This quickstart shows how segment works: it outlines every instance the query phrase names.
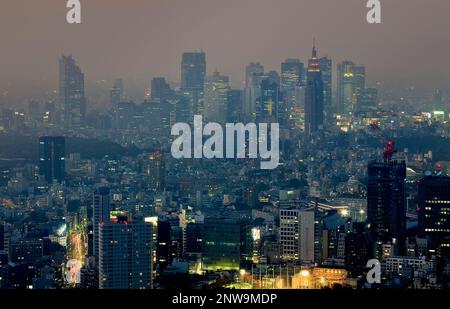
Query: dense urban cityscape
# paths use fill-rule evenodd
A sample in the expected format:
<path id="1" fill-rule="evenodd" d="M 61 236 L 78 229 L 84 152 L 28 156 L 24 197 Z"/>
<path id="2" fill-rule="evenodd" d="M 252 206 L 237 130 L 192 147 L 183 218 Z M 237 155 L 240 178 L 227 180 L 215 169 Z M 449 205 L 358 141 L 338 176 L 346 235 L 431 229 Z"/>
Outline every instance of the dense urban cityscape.
<path id="1" fill-rule="evenodd" d="M 127 94 L 128 80 L 119 77 L 107 88 L 108 106 L 92 109 L 85 83 L 84 65 L 75 54 L 62 54 L 58 60 L 59 71 L 54 80 L 56 92 L 47 94 L 47 98 L 29 98 L 19 105 L 9 102 L 4 88 L 0 102 L 0 289 L 352 289 L 445 289 L 450 285 L 450 88 L 435 87 L 427 91 L 412 86 L 394 91 L 382 82 L 369 83 L 371 71 L 348 54 L 345 61 L 336 61 L 321 48 L 321 39 L 299 43 L 299 49 L 310 50 L 310 59 L 286 58 L 276 70 L 269 70 L 257 59 L 241 69 L 244 77 L 240 88 L 230 82 L 240 78 L 226 75 L 208 66 L 209 53 L 199 50 L 182 53 L 178 81 L 164 76 L 151 78 L 143 100 L 136 100 Z M 201 115 L 206 123 L 279 124 L 279 162 L 275 169 L 261 169 L 261 158 L 246 158 L 174 158 L 171 151 L 175 137 L 171 129 L 177 122 L 192 125 L 196 115 Z M 379 280 L 369 281 L 370 261 L 380 262 Z M 222 147 L 234 153 L 236 145 L 223 142 Z M 247 131 L 245 146 L 257 139 Z"/>
<path id="2" fill-rule="evenodd" d="M 206 54 L 202 52 L 185 52 L 182 58 L 180 87 L 174 87 L 163 77 L 153 78 L 144 103 L 128 101 L 124 96 L 125 81 L 118 79 L 110 89 L 110 108 L 102 114 L 87 114 L 83 72 L 73 56 L 62 56 L 59 61 L 59 89 L 57 98 L 46 102 L 30 100 L 23 110 L 3 107 L 1 117 L 2 143 L 25 157 L 3 160 L 1 172 L 1 223 L 0 228 L 1 284 L 2 288 L 167 288 L 178 286 L 205 288 L 357 288 L 370 287 L 365 278 L 367 261 L 375 257 L 382 262 L 382 285 L 421 288 L 447 287 L 449 275 L 450 200 L 449 157 L 449 97 L 436 90 L 431 101 L 411 109 L 410 102 L 417 99 L 413 90 L 395 110 L 383 107 L 376 88 L 365 86 L 366 69 L 350 60 L 337 64 L 337 96 L 333 96 L 332 59 L 319 56 L 315 45 L 307 65 L 296 59 L 288 59 L 281 64 L 281 72 L 265 71 L 262 63 L 250 63 L 245 69 L 245 89 L 231 89 L 228 77 L 217 72 L 206 76 Z M 176 122 L 191 122 L 196 113 L 216 123 L 237 122 L 278 122 L 281 127 L 280 145 L 281 163 L 275 170 L 262 170 L 253 159 L 173 159 L 170 153 L 170 127 Z M 74 268 L 67 262 L 76 260 L 81 268 L 74 281 L 65 275 Z"/>

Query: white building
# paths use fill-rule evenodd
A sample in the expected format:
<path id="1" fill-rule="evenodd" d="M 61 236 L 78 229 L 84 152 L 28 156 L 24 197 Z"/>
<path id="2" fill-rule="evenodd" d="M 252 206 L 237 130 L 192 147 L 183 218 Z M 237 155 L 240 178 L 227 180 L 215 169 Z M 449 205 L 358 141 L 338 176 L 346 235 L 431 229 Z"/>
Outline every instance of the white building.
<path id="1" fill-rule="evenodd" d="M 314 262 L 314 211 L 305 211 L 293 208 L 294 209 L 280 209 L 280 227 L 279 231 L 280 253 L 283 260 L 288 261 Z"/>

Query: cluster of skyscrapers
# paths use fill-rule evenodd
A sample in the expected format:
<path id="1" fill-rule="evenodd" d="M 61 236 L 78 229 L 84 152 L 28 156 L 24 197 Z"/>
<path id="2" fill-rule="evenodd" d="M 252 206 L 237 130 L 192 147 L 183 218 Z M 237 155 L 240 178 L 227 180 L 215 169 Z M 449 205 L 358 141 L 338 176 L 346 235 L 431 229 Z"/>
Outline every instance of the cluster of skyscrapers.
<path id="1" fill-rule="evenodd" d="M 246 65 L 243 89 L 232 88 L 231 78 L 219 72 L 207 73 L 205 52 L 187 52 L 182 55 L 180 84 L 175 84 L 162 77 L 153 78 L 141 104 L 127 99 L 123 79 L 115 80 L 109 92 L 109 109 L 98 113 L 87 113 L 84 75 L 72 56 L 61 56 L 58 99 L 54 109 L 45 108 L 44 113 L 32 103 L 29 112 L 3 113 L 0 119 L 3 129 L 21 133 L 42 132 L 36 142 L 37 159 L 0 170 L 0 286 L 10 288 L 44 288 L 67 287 L 111 289 L 133 289 L 164 288 L 185 284 L 191 287 L 314 288 L 342 286 L 365 287 L 366 262 L 375 257 L 383 264 L 383 285 L 434 288 L 447 287 L 450 273 L 450 183 L 444 163 L 434 159 L 432 151 L 396 149 L 394 141 L 385 141 L 384 156 L 371 131 L 412 132 L 435 129 L 435 136 L 448 136 L 448 118 L 445 113 L 411 114 L 380 110 L 378 90 L 367 86 L 365 67 L 348 60 L 338 64 L 336 74 L 330 57 L 321 57 L 314 43 L 310 59 L 304 63 L 293 57 L 281 62 L 281 71 L 266 71 L 262 63 L 254 62 Z M 253 160 L 176 160 L 170 156 L 171 126 L 177 122 L 191 123 L 198 113 L 208 122 L 279 123 L 282 130 L 280 137 L 281 165 L 273 171 L 259 170 Z M 79 280 L 73 283 L 62 276 L 69 270 L 66 262 L 80 260 Z M 81 143 L 93 139 L 92 150 L 74 146 L 75 137 Z"/>

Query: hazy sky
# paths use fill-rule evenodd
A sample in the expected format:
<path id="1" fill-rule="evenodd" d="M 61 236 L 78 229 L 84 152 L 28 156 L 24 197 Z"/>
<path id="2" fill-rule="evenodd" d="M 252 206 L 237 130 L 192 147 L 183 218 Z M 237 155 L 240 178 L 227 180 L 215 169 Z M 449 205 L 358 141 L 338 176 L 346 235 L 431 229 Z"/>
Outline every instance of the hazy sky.
<path id="1" fill-rule="evenodd" d="M 450 0 L 382 0 L 382 25 L 370 25 L 366 23 L 366 0 L 82 0 L 82 25 L 68 25 L 65 20 L 66 0 L 0 0 L 0 88 L 4 97 L 37 95 L 57 88 L 57 61 L 60 53 L 72 53 L 85 73 L 89 84 L 106 79 L 102 86 L 109 88 L 112 78 L 123 77 L 131 95 L 143 95 L 143 89 L 153 76 L 165 76 L 172 80 L 179 80 L 180 59 L 182 51 L 203 50 L 207 53 L 208 73 L 217 70 L 231 76 L 235 84 L 243 79 L 245 65 L 251 61 L 260 61 L 269 69 L 279 69 L 281 61 L 288 57 L 298 57 L 305 62 L 309 56 L 313 37 L 316 37 L 320 55 L 328 55 L 336 62 L 347 59 L 366 65 L 370 82 L 381 80 L 389 84 L 400 82 L 439 87 L 450 85 Z"/>

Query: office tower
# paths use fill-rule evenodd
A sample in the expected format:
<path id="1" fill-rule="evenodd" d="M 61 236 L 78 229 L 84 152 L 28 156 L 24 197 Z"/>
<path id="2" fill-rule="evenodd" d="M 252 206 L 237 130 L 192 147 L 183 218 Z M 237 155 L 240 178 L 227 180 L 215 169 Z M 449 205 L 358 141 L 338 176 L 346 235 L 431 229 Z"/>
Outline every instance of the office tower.
<path id="1" fill-rule="evenodd" d="M 316 203 L 315 207 L 314 208 L 314 263 L 318 265 L 320 265 L 324 259 L 323 253 L 324 241 L 323 237 L 324 227 L 324 213 L 321 211 Z"/>
<path id="2" fill-rule="evenodd" d="M 190 222 L 189 224 L 188 222 L 184 231 L 183 246 L 183 256 L 185 260 L 189 262 L 189 271 L 192 273 L 200 273 L 201 271 L 202 260 L 203 246 L 203 223 L 196 223 Z"/>
<path id="3" fill-rule="evenodd" d="M 58 136 L 45 136 L 39 138 L 39 171 L 40 175 L 44 176 L 45 182 L 51 183 L 55 181 L 60 182 L 64 181 L 65 177 L 65 138 Z"/>
<path id="4" fill-rule="evenodd" d="M 304 103 L 304 91 L 301 91 L 302 87 L 304 90 L 305 71 L 304 64 L 298 59 L 286 59 L 281 65 L 281 81 L 280 88 L 283 95 L 283 104 L 278 112 L 283 115 L 284 121 L 286 121 L 290 118 L 292 119 L 296 109 L 297 110 L 300 108 L 304 108 L 303 101 Z"/>
<path id="5" fill-rule="evenodd" d="M 80 68 L 72 56 L 65 56 L 63 54 L 59 62 L 59 97 L 60 109 L 63 113 L 63 120 L 65 125 L 70 128 L 73 127 L 78 127 L 84 124 L 86 105 L 84 79 L 84 75 Z"/>
<path id="6" fill-rule="evenodd" d="M 253 78 L 256 74 L 256 76 L 260 76 L 264 74 L 264 66 L 262 65 L 258 62 L 255 63 L 251 62 L 250 64 L 246 66 L 245 86 L 247 89 L 247 87 L 251 87 L 253 84 Z"/>
<path id="7" fill-rule="evenodd" d="M 129 222 L 127 216 L 119 215 L 117 222 L 104 222 L 99 225 L 99 289 L 147 289 L 152 287 L 152 228 L 151 224 L 144 222 Z"/>
<path id="8" fill-rule="evenodd" d="M 296 102 L 295 93 L 295 88 L 302 84 L 304 80 L 305 72 L 304 64 L 298 59 L 286 59 L 281 65 L 281 90 L 286 93 L 291 93 L 292 95 L 288 97 L 294 106 Z"/>
<path id="9" fill-rule="evenodd" d="M 312 52 L 312 57 L 309 61 L 307 72 L 307 81 L 305 97 L 305 134 L 307 138 L 323 128 L 324 118 L 324 96 L 322 75 L 317 56 L 317 51 L 314 44 Z"/>
<path id="10" fill-rule="evenodd" d="M 227 114 L 226 121 L 229 123 L 235 123 L 240 122 L 242 121 L 243 105 L 243 90 L 238 90 L 232 89 L 227 92 L 227 108 L 226 106 Z"/>
<path id="11" fill-rule="evenodd" d="M 184 250 L 186 254 L 201 254 L 203 250 L 203 224 L 201 223 L 188 223 L 186 227 L 185 234 L 185 246 L 184 244 L 185 249 Z"/>
<path id="12" fill-rule="evenodd" d="M 179 226 L 179 222 L 171 222 L 171 234 L 170 239 L 171 237 L 170 250 L 170 260 L 172 261 L 182 259 L 183 255 L 183 234 L 184 234 L 183 230 L 184 229 Z"/>
<path id="13" fill-rule="evenodd" d="M 245 250 L 248 248 L 248 233 L 249 231 L 247 223 L 235 219 L 225 218 L 206 218 L 204 222 L 203 233 L 203 270 L 215 271 L 218 270 L 239 270 L 241 266 L 241 260 L 245 260 L 245 258 L 249 252 Z"/>
<path id="14" fill-rule="evenodd" d="M 418 190 L 418 209 L 419 213 L 418 230 L 419 236 L 428 239 L 428 250 L 430 254 L 450 259 L 450 177 L 442 176 L 427 176 L 419 181 Z"/>
<path id="15" fill-rule="evenodd" d="M 256 105 L 256 121 L 259 123 L 267 123 L 278 122 L 279 115 L 278 110 L 281 96 L 279 88 L 279 84 L 277 84 L 275 79 L 271 78 L 266 78 L 261 81 L 261 92 L 260 96 L 257 100 Z"/>
<path id="16" fill-rule="evenodd" d="M 365 88 L 358 99 L 358 102 L 357 111 L 364 112 L 376 111 L 377 110 L 378 102 L 378 90 L 375 88 Z"/>
<path id="17" fill-rule="evenodd" d="M 230 89 L 229 82 L 229 77 L 222 75 L 218 72 L 214 72 L 213 75 L 206 78 L 204 90 L 204 114 L 206 121 L 211 122 L 216 122 L 222 124 L 226 123 L 227 109 L 227 96 Z"/>
<path id="18" fill-rule="evenodd" d="M 102 187 L 94 191 L 93 198 L 93 237 L 94 235 L 93 252 L 95 257 L 98 258 L 99 254 L 99 227 L 101 223 L 110 222 L 110 189 L 106 187 Z"/>
<path id="19" fill-rule="evenodd" d="M 94 256 L 94 226 L 93 224 L 89 224 L 86 228 L 87 247 L 87 255 L 90 256 Z"/>
<path id="20" fill-rule="evenodd" d="M 165 172 L 166 174 L 165 165 L 165 161 L 164 154 L 159 151 L 154 152 L 154 153 L 144 156 L 143 169 L 144 167 L 144 174 L 148 177 L 149 181 L 150 190 L 160 192 L 164 190 L 165 186 Z"/>
<path id="21" fill-rule="evenodd" d="M 155 99 L 166 100 L 170 98 L 174 93 L 170 86 L 164 77 L 156 77 L 152 79 L 151 84 L 151 99 Z"/>
<path id="22" fill-rule="evenodd" d="M 264 77 L 264 67 L 259 63 L 253 63 L 253 62 L 246 66 L 245 86 L 244 95 L 244 115 L 245 121 L 254 121 L 256 116 L 256 101 L 260 96 L 260 90 L 261 82 Z"/>
<path id="23" fill-rule="evenodd" d="M 353 278 L 355 278 L 361 275 L 365 272 L 366 268 L 367 261 L 371 259 L 370 240 L 368 234 L 366 233 L 364 223 L 358 223 L 353 223 L 353 230 L 349 233 L 347 235 L 345 239 L 345 264 L 346 268 L 350 273 Z"/>
<path id="24" fill-rule="evenodd" d="M 333 111 L 332 93 L 333 89 L 332 80 L 333 82 L 332 69 L 332 60 L 327 57 L 323 57 L 318 60 L 320 69 L 322 73 L 323 86 L 324 96 L 324 110 L 327 118 L 331 118 Z"/>
<path id="25" fill-rule="evenodd" d="M 135 112 L 131 115 L 136 127 L 144 125 L 148 131 L 148 137 L 152 139 L 157 146 L 162 140 L 162 138 L 170 138 L 171 116 L 174 112 L 174 106 L 170 103 L 173 101 L 158 98 L 147 101 L 145 101 L 139 106 L 134 107 Z"/>
<path id="26" fill-rule="evenodd" d="M 188 97 L 191 101 L 191 114 L 203 114 L 203 108 L 204 86 L 206 71 L 206 54 L 203 52 L 187 52 L 182 54 L 181 75 L 181 92 Z"/>
<path id="27" fill-rule="evenodd" d="M 359 99 L 366 87 L 366 71 L 364 66 L 354 66 L 353 69 L 353 75 L 354 73 L 353 82 L 353 87 L 354 95 L 356 98 L 356 105 L 358 105 Z"/>
<path id="28" fill-rule="evenodd" d="M 354 74 L 353 69 L 355 65 L 352 61 L 345 61 L 337 65 L 337 72 L 337 103 L 336 110 L 338 114 L 347 114 L 353 111 L 354 79 Z"/>
<path id="29" fill-rule="evenodd" d="M 314 258 L 315 224 L 314 211 L 306 211 L 294 208 L 289 208 L 285 209 L 280 209 L 280 224 L 279 233 L 280 253 L 281 257 L 284 261 L 297 262 L 313 262 Z"/>
<path id="30" fill-rule="evenodd" d="M 116 79 L 113 86 L 110 91 L 110 108 L 115 111 L 118 107 L 118 104 L 123 101 L 124 97 L 124 89 L 123 80 L 121 79 Z"/>
<path id="31" fill-rule="evenodd" d="M 157 230 L 157 246 L 156 250 L 157 258 L 157 265 L 162 272 L 166 267 L 172 263 L 171 254 L 171 226 L 170 222 L 166 221 L 158 221 Z"/>
<path id="32" fill-rule="evenodd" d="M 406 176 L 406 165 L 404 162 L 389 161 L 385 162 L 371 162 L 368 166 L 367 208 L 367 222 L 370 227 L 371 235 L 375 243 L 374 252 L 374 257 L 381 258 L 383 244 L 391 244 L 394 248 L 394 254 L 404 254 L 405 236 L 406 231 L 405 224 L 406 215 L 405 200 L 405 187 L 404 183 Z"/>

